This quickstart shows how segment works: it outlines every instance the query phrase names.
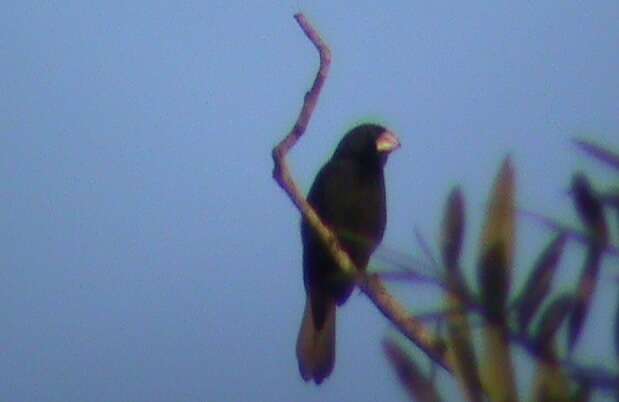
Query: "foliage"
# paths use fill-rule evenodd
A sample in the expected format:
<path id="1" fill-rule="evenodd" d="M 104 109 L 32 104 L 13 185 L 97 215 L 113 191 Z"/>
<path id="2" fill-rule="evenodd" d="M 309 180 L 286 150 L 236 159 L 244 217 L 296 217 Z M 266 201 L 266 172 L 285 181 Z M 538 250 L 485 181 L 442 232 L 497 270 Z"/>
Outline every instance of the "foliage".
<path id="1" fill-rule="evenodd" d="M 584 232 L 536 215 L 539 222 L 549 227 L 553 238 L 542 250 L 532 267 L 524 285 L 509 304 L 512 285 L 513 255 L 516 247 L 515 170 L 508 156 L 500 169 L 491 192 L 480 243 L 477 267 L 478 294 L 472 291 L 464 279 L 460 258 L 465 229 L 465 203 L 461 190 L 457 187 L 452 190 L 446 202 L 440 243 L 443 271 L 439 283 L 444 295 L 447 312 L 438 315 L 439 322 L 445 322 L 448 357 L 465 400 L 473 402 L 486 400 L 503 402 L 520 400 L 516 387 L 516 375 L 512 362 L 512 350 L 517 347 L 524 349 L 533 360 L 536 370 L 530 401 L 588 401 L 594 391 L 619 395 L 619 371 L 581 366 L 574 352 L 584 330 L 599 277 L 603 258 L 617 258 L 617 246 L 611 239 L 607 217 L 614 213 L 619 224 L 619 189 L 597 190 L 585 174 L 578 172 L 573 175 L 570 191 L 576 211 L 584 227 Z M 404 347 L 391 340 L 384 343 L 386 356 L 396 370 L 399 380 L 414 401 L 440 401 L 440 394 L 434 382 L 407 353 Z M 577 283 L 572 291 L 559 294 L 552 294 L 554 278 L 569 242 L 585 248 L 586 257 Z M 580 149 L 602 162 L 619 174 L 619 155 L 587 141 L 577 140 L 576 144 Z M 614 324 L 615 354 L 619 364 L 619 300 Z M 482 337 L 476 340 L 472 334 L 471 323 L 474 318 L 482 323 Z M 559 335 L 563 328 L 566 333 L 566 347 L 559 348 Z M 481 345 L 482 353 L 476 352 L 474 340 Z"/>
<path id="2" fill-rule="evenodd" d="M 452 191 L 447 203 L 440 246 L 442 255 L 443 275 L 439 280 L 411 270 L 405 273 L 408 277 L 438 284 L 444 292 L 447 311 L 430 315 L 440 323 L 447 322 L 447 341 L 439 334 L 432 334 L 423 323 L 421 317 L 410 314 L 388 291 L 381 280 L 389 275 L 365 274 L 355 267 L 348 255 L 339 245 L 336 237 L 301 194 L 293 179 L 285 157 L 304 133 L 328 74 L 331 57 L 330 49 L 303 14 L 296 14 L 295 18 L 303 31 L 319 53 L 320 65 L 311 89 L 306 93 L 300 113 L 291 131 L 273 150 L 273 177 L 326 246 L 342 270 L 356 279 L 360 288 L 402 335 L 427 355 L 431 362 L 432 375 L 427 377 L 404 348 L 389 339 L 384 342 L 385 353 L 412 399 L 420 401 L 440 401 L 441 397 L 434 384 L 436 367 L 440 366 L 456 377 L 467 401 L 517 401 L 516 374 L 513 368 L 511 353 L 514 346 L 523 347 L 536 365 L 535 383 L 530 395 L 532 401 L 588 401 L 594 391 L 607 392 L 619 399 L 619 372 L 580 365 L 572 354 L 584 328 L 604 257 L 619 257 L 619 248 L 610 238 L 606 214 L 611 209 L 616 215 L 616 223 L 619 228 L 619 188 L 602 191 L 595 190 L 586 175 L 579 173 L 573 175 L 571 190 L 577 212 L 585 228 L 584 233 L 540 215 L 530 214 L 553 231 L 555 236 L 538 257 L 522 290 L 517 294 L 513 303 L 509 303 L 512 284 L 512 264 L 515 247 L 515 171 L 508 157 L 502 165 L 490 195 L 477 266 L 479 295 L 470 290 L 463 276 L 460 261 L 465 222 L 464 198 L 458 187 Z M 577 242 L 586 248 L 586 257 L 579 281 L 572 293 L 550 295 L 555 273 L 568 240 Z M 619 155 L 590 142 L 578 140 L 576 146 L 619 173 Z M 471 329 L 471 318 L 477 318 L 483 324 L 482 354 L 477 351 Z M 567 352 L 559 353 L 557 346 L 557 333 L 567 324 Z M 619 363 L 619 303 L 617 304 L 614 325 L 615 354 Z M 422 240 L 422 250 L 431 256 L 427 243 Z M 440 265 L 432 257 L 432 265 Z"/>

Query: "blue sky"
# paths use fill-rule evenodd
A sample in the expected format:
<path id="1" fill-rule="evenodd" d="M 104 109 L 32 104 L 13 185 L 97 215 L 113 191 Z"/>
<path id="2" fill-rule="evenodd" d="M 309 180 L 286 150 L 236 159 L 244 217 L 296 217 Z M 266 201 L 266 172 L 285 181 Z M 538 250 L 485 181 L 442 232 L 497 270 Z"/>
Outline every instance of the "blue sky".
<path id="1" fill-rule="evenodd" d="M 290 129 L 317 67 L 317 56 L 291 16 L 302 9 L 332 47 L 332 71 L 307 134 L 290 156 L 293 172 L 305 190 L 344 132 L 361 119 L 379 120 L 397 132 L 404 144 L 387 165 L 389 220 L 384 246 L 417 255 L 413 232 L 416 225 L 435 245 L 443 202 L 452 184 L 462 184 L 467 201 L 469 227 L 465 244 L 467 261 L 473 261 L 487 191 L 502 159 L 510 152 L 517 168 L 518 206 L 576 223 L 566 191 L 572 171 L 582 168 L 608 183 L 607 171 L 579 154 L 569 142 L 577 134 L 618 149 L 619 93 L 619 6 L 616 1 L 492 3 L 473 1 L 465 4 L 357 1 L 353 6 L 324 1 L 265 2 L 110 2 L 101 3 L 8 1 L 0 16 L 0 205 L 0 267 L 0 400 L 22 401 L 260 401 L 403 400 L 405 396 L 381 354 L 380 338 L 389 332 L 387 322 L 363 296 L 353 296 L 339 315 L 336 371 L 320 389 L 301 382 L 293 350 L 304 301 L 297 213 L 271 178 L 270 148 Z M 615 305 L 616 287 L 602 282 L 595 310 L 578 353 L 588 362 L 607 356 L 610 350 L 609 305 Z M 520 281 L 549 234 L 528 220 L 520 223 L 516 277 Z M 414 312 L 436 308 L 436 293 L 419 285 L 398 285 L 395 291 Z M 582 257 L 574 247 L 562 270 L 563 285 L 570 290 Z"/>

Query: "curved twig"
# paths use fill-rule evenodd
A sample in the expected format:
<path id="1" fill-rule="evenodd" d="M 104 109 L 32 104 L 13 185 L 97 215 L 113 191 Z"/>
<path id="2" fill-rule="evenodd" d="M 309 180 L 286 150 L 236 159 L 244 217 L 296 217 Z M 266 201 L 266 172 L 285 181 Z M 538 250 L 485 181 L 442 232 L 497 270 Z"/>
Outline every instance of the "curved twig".
<path id="1" fill-rule="evenodd" d="M 430 332 L 422 322 L 411 316 L 405 308 L 390 294 L 377 276 L 373 275 L 357 275 L 358 271 L 349 256 L 340 246 L 335 235 L 324 223 L 302 195 L 292 177 L 286 161 L 286 155 L 304 133 L 317 103 L 320 92 L 327 77 L 331 60 L 331 52 L 316 30 L 306 19 L 303 14 L 295 14 L 295 18 L 302 30 L 318 51 L 320 59 L 320 66 L 312 86 L 305 96 L 303 104 L 295 125 L 285 138 L 273 149 L 272 154 L 274 162 L 273 177 L 278 184 L 286 193 L 293 203 L 310 225 L 314 229 L 335 258 L 344 273 L 358 278 L 359 287 L 379 309 L 383 315 L 391 321 L 401 333 L 413 342 L 431 358 L 447 370 L 452 371 L 446 359 L 446 350 L 445 343 Z"/>

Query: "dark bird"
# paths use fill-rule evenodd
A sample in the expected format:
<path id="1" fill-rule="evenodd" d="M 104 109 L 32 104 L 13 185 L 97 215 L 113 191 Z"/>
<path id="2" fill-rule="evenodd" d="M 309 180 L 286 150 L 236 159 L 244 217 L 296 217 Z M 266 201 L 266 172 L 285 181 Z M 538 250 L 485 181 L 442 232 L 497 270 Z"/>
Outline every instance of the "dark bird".
<path id="1" fill-rule="evenodd" d="M 384 127 L 373 124 L 362 124 L 347 133 L 340 142 L 331 158 L 321 169 L 317 175 L 307 197 L 309 203 L 316 211 L 327 226 L 334 231 L 340 245 L 348 254 L 358 269 L 365 270 L 372 253 L 382 240 L 386 223 L 386 199 L 383 169 L 389 154 L 400 146 L 398 138 Z M 300 373 L 305 381 L 314 380 L 318 385 L 332 372 L 335 358 L 335 307 L 344 303 L 350 295 L 355 284 L 339 275 L 340 268 L 308 223 L 302 219 L 301 228 L 303 252 L 304 283 L 307 297 L 304 314 L 298 337 L 296 350 Z"/>

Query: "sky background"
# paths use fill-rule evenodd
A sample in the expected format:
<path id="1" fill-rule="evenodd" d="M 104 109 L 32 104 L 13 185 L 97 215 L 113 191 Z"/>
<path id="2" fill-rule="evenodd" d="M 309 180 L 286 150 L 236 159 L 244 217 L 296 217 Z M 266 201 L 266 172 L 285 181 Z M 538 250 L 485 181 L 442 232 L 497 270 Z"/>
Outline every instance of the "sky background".
<path id="1" fill-rule="evenodd" d="M 573 2 L 465 3 L 404 1 L 310 2 L 204 1 L 166 2 L 7 1 L 0 12 L 0 318 L 0 400 L 5 401 L 353 401 L 406 400 L 381 352 L 380 339 L 389 333 L 389 325 L 363 295 L 354 295 L 339 313 L 336 371 L 320 388 L 304 383 L 298 375 L 294 347 L 304 303 L 298 212 L 271 179 L 271 148 L 289 131 L 317 68 L 317 55 L 291 16 L 302 9 L 330 44 L 333 54 L 332 70 L 307 134 L 289 156 L 294 175 L 304 190 L 346 130 L 363 119 L 382 122 L 399 134 L 403 147 L 392 155 L 386 169 L 389 218 L 383 249 L 419 256 L 412 229 L 416 226 L 435 246 L 443 203 L 452 185 L 461 184 L 467 201 L 466 259 L 471 279 L 486 196 L 502 159 L 510 153 L 517 169 L 518 205 L 577 225 L 566 191 L 571 173 L 580 168 L 596 176 L 598 185 L 611 182 L 606 168 L 582 156 L 569 141 L 576 135 L 619 149 L 619 4 L 615 1 Z M 584 363 L 601 362 L 612 368 L 610 319 L 618 292 L 607 263 L 586 331 L 576 353 Z M 520 281 L 551 234 L 533 221 L 520 219 L 516 279 Z M 415 312 L 428 312 L 439 305 L 438 292 L 418 284 L 396 284 L 393 292 Z M 560 271 L 564 290 L 572 289 L 583 255 L 573 243 Z M 519 364 L 519 383 L 526 387 L 527 368 Z M 453 383 L 445 378 L 444 389 L 453 393 Z"/>

